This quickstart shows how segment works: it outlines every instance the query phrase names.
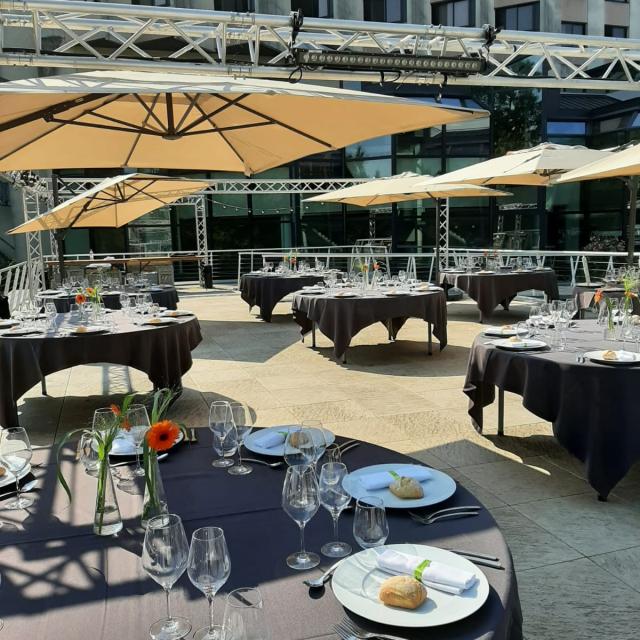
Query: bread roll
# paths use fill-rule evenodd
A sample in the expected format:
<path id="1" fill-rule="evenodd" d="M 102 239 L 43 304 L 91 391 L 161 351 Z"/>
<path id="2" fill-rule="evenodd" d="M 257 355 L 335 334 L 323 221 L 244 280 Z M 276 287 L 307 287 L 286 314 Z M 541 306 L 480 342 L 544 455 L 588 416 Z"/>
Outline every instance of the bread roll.
<path id="1" fill-rule="evenodd" d="M 390 491 L 397 497 L 401 499 L 418 499 L 424 497 L 424 492 L 421 484 L 412 478 L 406 477 L 398 477 L 389 487 Z"/>
<path id="2" fill-rule="evenodd" d="M 0 477 L 4 476 L 7 472 L 6 468 L 0 465 Z"/>
<path id="3" fill-rule="evenodd" d="M 616 351 L 608 350 L 603 353 L 603 359 L 606 360 L 616 360 L 618 359 Z"/>
<path id="4" fill-rule="evenodd" d="M 395 576 L 389 578 L 382 583 L 379 593 L 379 598 L 382 603 L 388 606 L 410 609 L 416 609 L 427 599 L 427 591 L 423 584 L 414 578 L 409 576 Z"/>

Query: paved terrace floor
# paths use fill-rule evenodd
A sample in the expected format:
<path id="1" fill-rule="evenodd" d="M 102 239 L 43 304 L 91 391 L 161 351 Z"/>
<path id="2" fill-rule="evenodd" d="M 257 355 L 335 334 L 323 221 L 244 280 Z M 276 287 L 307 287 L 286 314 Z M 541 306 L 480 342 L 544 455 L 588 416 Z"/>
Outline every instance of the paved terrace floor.
<path id="1" fill-rule="evenodd" d="M 449 347 L 429 359 L 425 353 L 425 324 L 410 319 L 394 344 L 387 343 L 384 326 L 369 327 L 355 338 L 346 367 L 334 363 L 330 342 L 320 335 L 317 352 L 302 342 L 286 301 L 277 306 L 271 325 L 260 321 L 234 291 L 222 289 L 212 292 L 184 291 L 181 307 L 197 312 L 205 341 L 194 351 L 194 366 L 184 380 L 184 393 L 172 410 L 172 416 L 190 427 L 205 427 L 209 402 L 222 398 L 246 402 L 255 410 L 259 427 L 317 418 L 339 435 L 367 440 L 410 455 L 448 473 L 470 490 L 490 509 L 503 531 L 514 555 L 528 640 L 636 639 L 640 623 L 640 467 L 636 467 L 604 504 L 600 503 L 583 477 L 582 466 L 555 443 L 550 426 L 522 408 L 519 397 L 506 395 L 506 436 L 497 437 L 495 404 L 486 411 L 486 438 L 475 433 L 466 414 L 467 401 L 462 389 L 469 347 L 479 331 L 476 307 L 467 301 L 449 304 Z M 21 420 L 38 444 L 50 443 L 67 431 L 90 423 L 93 410 L 131 390 L 148 393 L 151 385 L 142 373 L 108 364 L 73 368 L 48 377 L 49 397 L 42 397 L 35 388 L 20 402 Z M 511 313 L 500 312 L 497 318 L 504 322 L 526 317 L 528 307 L 514 303 Z"/>

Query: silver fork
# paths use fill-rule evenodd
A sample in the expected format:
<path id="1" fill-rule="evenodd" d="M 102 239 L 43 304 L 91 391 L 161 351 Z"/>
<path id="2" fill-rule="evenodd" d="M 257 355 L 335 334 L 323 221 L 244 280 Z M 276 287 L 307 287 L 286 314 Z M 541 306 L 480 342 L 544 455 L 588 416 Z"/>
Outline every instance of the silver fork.
<path id="1" fill-rule="evenodd" d="M 344 640 L 367 640 L 371 639 L 392 640 L 406 640 L 406 638 L 386 634 L 366 632 L 358 627 L 348 618 L 345 618 L 334 627 L 335 632 Z"/>
<path id="2" fill-rule="evenodd" d="M 284 461 L 281 461 L 270 463 L 263 460 L 247 458 L 243 457 L 243 461 L 250 462 L 257 464 L 263 465 L 274 469 L 282 467 L 284 465 Z"/>
<path id="3" fill-rule="evenodd" d="M 470 506 L 455 507 L 434 512 L 426 516 L 422 516 L 413 512 L 409 512 L 410 517 L 414 520 L 423 524 L 431 524 L 440 520 L 478 515 L 482 507 L 478 505 L 468 505 Z"/>

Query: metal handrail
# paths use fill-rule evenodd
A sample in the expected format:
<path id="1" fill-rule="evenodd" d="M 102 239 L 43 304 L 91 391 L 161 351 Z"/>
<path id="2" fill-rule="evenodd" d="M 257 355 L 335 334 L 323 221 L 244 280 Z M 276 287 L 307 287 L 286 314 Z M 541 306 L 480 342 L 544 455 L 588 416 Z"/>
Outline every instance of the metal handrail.
<path id="1" fill-rule="evenodd" d="M 29 270 L 27 262 L 22 262 L 0 269 L 0 292 L 9 299 L 10 310 L 12 311 L 30 298 L 29 281 Z"/>

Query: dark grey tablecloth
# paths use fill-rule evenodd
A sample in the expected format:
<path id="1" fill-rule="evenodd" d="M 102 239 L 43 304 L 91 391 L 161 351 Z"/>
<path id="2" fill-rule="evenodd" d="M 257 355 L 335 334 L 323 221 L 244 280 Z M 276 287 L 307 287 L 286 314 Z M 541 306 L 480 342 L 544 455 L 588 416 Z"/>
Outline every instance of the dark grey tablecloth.
<path id="1" fill-rule="evenodd" d="M 311 286 L 324 280 L 324 275 L 274 275 L 246 274 L 241 277 L 240 290 L 242 299 L 249 304 L 250 308 L 257 305 L 260 309 L 260 315 L 263 320 L 270 323 L 274 306 L 287 295 L 301 289 L 305 286 Z"/>
<path id="2" fill-rule="evenodd" d="M 9 427 L 18 426 L 17 402 L 20 397 L 50 374 L 77 365 L 104 362 L 132 367 L 145 372 L 156 387 L 180 387 L 182 375 L 192 366 L 191 352 L 202 340 L 199 322 L 195 317 L 181 318 L 174 324 L 159 326 L 137 326 L 121 312 L 115 312 L 110 315 L 117 327 L 113 333 L 75 336 L 62 336 L 52 333 L 46 335 L 18 337 L 0 337 L 0 426 Z M 58 328 L 73 322 L 69 314 L 57 314 L 55 321 Z"/>
<path id="3" fill-rule="evenodd" d="M 622 344 L 603 340 L 603 329 L 593 320 L 577 321 L 577 328 L 569 332 L 569 352 L 550 351 L 519 353 L 499 349 L 486 343 L 491 339 L 481 336 L 475 339 L 470 355 L 464 390 L 470 401 L 468 411 L 477 430 L 482 432 L 483 420 L 483 409 L 495 400 L 495 387 L 523 396 L 523 406 L 542 419 L 551 422 L 558 442 L 585 464 L 588 481 L 601 496 L 605 497 L 640 457 L 640 433 L 636 409 L 638 392 L 640 388 L 640 367 L 600 365 L 592 362 L 576 363 L 576 354 L 598 349 L 620 349 Z"/>
<path id="4" fill-rule="evenodd" d="M 6 624 L 1 634 L 5 640 L 23 640 L 26 632 L 29 637 L 74 640 L 129 640 L 147 638 L 149 624 L 166 614 L 163 590 L 144 573 L 140 560 L 142 534 L 138 526 L 142 496 L 116 491 L 126 528 L 117 538 L 104 539 L 91 534 L 96 481 L 83 473 L 71 446 L 61 467 L 76 493 L 71 508 L 61 488 L 56 485 L 54 465 L 35 471 L 45 478 L 34 507 L 27 512 L 10 512 L 19 529 L 0 528 L 0 556 L 2 560 L 2 616 Z M 216 622 L 222 624 L 224 592 L 243 586 L 259 586 L 263 596 L 266 617 L 272 640 L 337 639 L 331 629 L 346 613 L 334 597 L 329 585 L 324 592 L 311 594 L 301 581 L 308 576 L 319 576 L 319 570 L 300 573 L 286 567 L 285 556 L 298 549 L 298 527 L 280 508 L 284 469 L 275 470 L 255 465 L 252 474 L 237 478 L 211 466 L 210 432 L 201 430 L 198 445 L 183 444 L 160 464 L 170 509 L 182 516 L 189 539 L 194 528 L 213 525 L 223 527 L 231 558 L 231 576 L 215 602 Z M 389 543 L 411 542 L 492 554 L 499 557 L 506 571 L 478 567 L 488 578 L 491 588 L 489 598 L 480 610 L 462 622 L 424 631 L 379 626 L 371 628 L 415 640 L 426 638 L 442 640 L 520 640 L 522 619 L 515 576 L 509 549 L 492 516 L 484 509 L 478 517 L 446 521 L 427 527 L 415 523 L 401 510 L 388 511 L 390 530 Z M 183 574 L 171 593 L 173 614 L 187 616 L 197 629 L 207 621 L 206 601 Z M 364 444 L 344 456 L 351 470 L 370 464 L 412 461 L 407 457 L 376 446 Z M 330 517 L 322 508 L 306 527 L 306 548 L 317 552 L 333 536 Z M 358 549 L 351 533 L 353 512 L 347 510 L 340 519 L 341 537 Z M 460 485 L 455 495 L 442 507 L 480 502 Z M 324 569 L 334 562 L 323 557 Z"/>
<path id="5" fill-rule="evenodd" d="M 144 291 L 138 290 L 129 292 L 131 296 L 139 293 L 150 293 L 153 302 L 168 309 L 176 310 L 179 297 L 175 287 L 165 288 L 159 291 L 147 290 Z M 75 303 L 75 295 L 59 297 L 42 295 L 43 301 L 52 302 L 55 304 L 58 313 L 68 313 L 70 309 L 70 305 Z M 121 309 L 120 298 L 120 293 L 109 293 L 100 295 L 106 308 L 117 310 Z"/>
<path id="6" fill-rule="evenodd" d="M 594 303 L 594 297 L 597 290 L 601 289 L 604 296 L 615 299 L 622 299 L 624 296 L 624 287 L 607 287 L 603 285 L 595 286 L 576 285 L 571 292 L 575 299 L 578 312 L 582 312 L 592 307 Z M 636 298 L 632 298 L 632 305 L 633 313 L 637 314 L 640 313 L 640 301 Z"/>
<path id="7" fill-rule="evenodd" d="M 495 308 L 500 304 L 507 310 L 511 301 L 519 292 L 531 290 L 539 290 L 544 292 L 549 299 L 558 299 L 559 295 L 556 274 L 552 269 L 542 271 L 514 272 L 503 272 L 491 274 L 472 273 L 474 274 L 440 272 L 439 277 L 440 284 L 447 288 L 456 287 L 466 292 L 477 304 L 480 314 L 481 322 L 492 315 Z"/>
<path id="8" fill-rule="evenodd" d="M 345 353 L 355 335 L 364 328 L 378 322 L 385 324 L 394 338 L 409 317 L 421 319 L 433 325 L 434 335 L 439 339 L 441 351 L 447 345 L 447 319 L 446 298 L 443 290 L 423 293 L 413 293 L 404 296 L 388 297 L 380 293 L 367 293 L 364 297 L 348 298 L 339 298 L 329 294 L 317 295 L 299 293 L 294 296 L 292 307 L 295 321 L 299 324 L 303 335 L 312 330 L 313 322 L 334 344 L 334 353 L 337 359 Z"/>

